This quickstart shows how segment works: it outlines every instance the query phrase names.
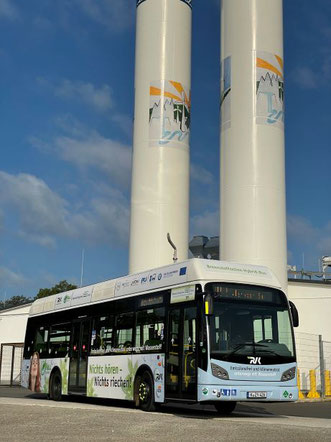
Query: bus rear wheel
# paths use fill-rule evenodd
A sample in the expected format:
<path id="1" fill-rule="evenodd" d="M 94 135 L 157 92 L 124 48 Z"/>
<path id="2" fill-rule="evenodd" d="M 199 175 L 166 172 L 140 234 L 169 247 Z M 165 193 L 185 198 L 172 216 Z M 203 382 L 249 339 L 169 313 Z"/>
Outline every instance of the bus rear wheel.
<path id="1" fill-rule="evenodd" d="M 154 384 L 152 376 L 149 371 L 146 371 L 141 374 L 143 375 L 138 376 L 136 382 L 136 386 L 137 402 L 139 407 L 144 411 L 155 411 L 154 392 Z"/>
<path id="2" fill-rule="evenodd" d="M 50 399 L 51 399 L 55 401 L 60 401 L 62 397 L 62 383 L 61 376 L 59 372 L 55 372 L 51 377 L 50 388 Z"/>
<path id="3" fill-rule="evenodd" d="M 216 409 L 219 414 L 228 415 L 230 415 L 234 410 L 236 406 L 236 402 L 232 402 L 232 401 L 230 402 L 215 402 L 214 405 Z"/>

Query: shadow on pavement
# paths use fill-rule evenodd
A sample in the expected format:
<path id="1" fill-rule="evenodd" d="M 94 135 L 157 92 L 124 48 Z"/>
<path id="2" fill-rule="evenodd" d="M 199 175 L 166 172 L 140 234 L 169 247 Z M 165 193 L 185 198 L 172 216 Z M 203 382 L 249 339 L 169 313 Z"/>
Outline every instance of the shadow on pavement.
<path id="1" fill-rule="evenodd" d="M 230 416 L 222 415 L 218 414 L 212 405 L 190 405 L 175 403 L 169 403 L 161 406 L 158 411 L 162 413 L 175 415 L 188 418 L 210 419 L 231 417 L 232 418 L 256 418 L 260 416 L 264 418 L 270 418 L 282 416 L 292 416 L 331 419 L 331 401 L 325 402 L 319 402 L 276 403 L 270 403 L 252 402 L 248 403 L 244 402 L 238 403 L 236 408 Z M 114 407 L 134 409 L 132 402 L 97 398 L 91 398 L 77 395 L 63 396 L 63 401 L 69 403 L 82 403 L 107 407 Z M 36 399 L 42 401 L 48 401 L 46 394 L 37 394 L 20 387 L 14 387 L 0 386 L 0 397 L 31 399 Z"/>

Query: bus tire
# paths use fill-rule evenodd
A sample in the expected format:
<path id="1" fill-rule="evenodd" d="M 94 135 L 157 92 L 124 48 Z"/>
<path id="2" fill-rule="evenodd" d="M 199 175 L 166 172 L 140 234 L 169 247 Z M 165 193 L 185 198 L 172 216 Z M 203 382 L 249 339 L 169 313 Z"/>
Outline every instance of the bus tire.
<path id="1" fill-rule="evenodd" d="M 55 401 L 60 401 L 62 397 L 62 381 L 60 372 L 56 371 L 52 374 L 50 382 L 50 399 L 54 400 Z"/>
<path id="2" fill-rule="evenodd" d="M 136 381 L 136 388 L 135 390 L 137 395 L 136 402 L 141 410 L 146 411 L 155 411 L 154 390 L 154 383 L 153 378 L 150 372 L 146 370 L 141 375 L 137 376 Z"/>
<path id="3" fill-rule="evenodd" d="M 233 412 L 235 408 L 237 403 L 233 401 L 229 402 L 225 402 L 221 401 L 223 402 L 215 402 L 214 405 L 218 413 L 224 415 L 229 415 Z"/>

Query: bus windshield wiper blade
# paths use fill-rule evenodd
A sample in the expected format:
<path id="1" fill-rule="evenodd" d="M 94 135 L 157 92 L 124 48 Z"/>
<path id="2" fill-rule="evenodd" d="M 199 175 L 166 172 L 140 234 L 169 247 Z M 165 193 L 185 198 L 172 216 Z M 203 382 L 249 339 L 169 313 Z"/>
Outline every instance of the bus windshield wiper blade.
<path id="1" fill-rule="evenodd" d="M 280 356 L 281 357 L 282 355 L 271 349 L 262 349 L 261 352 L 265 352 L 270 353 L 276 356 Z"/>
<path id="2" fill-rule="evenodd" d="M 267 347 L 267 345 L 266 344 L 262 344 L 253 342 L 244 342 L 246 343 L 241 343 L 236 346 L 227 356 L 232 356 L 230 355 L 234 354 L 241 349 L 246 346 L 261 347 Z"/>

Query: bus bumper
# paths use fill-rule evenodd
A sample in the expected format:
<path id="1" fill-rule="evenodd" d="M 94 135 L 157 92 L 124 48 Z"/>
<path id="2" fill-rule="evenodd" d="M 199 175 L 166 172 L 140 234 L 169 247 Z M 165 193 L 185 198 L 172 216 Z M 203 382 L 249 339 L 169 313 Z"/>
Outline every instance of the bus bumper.
<path id="1" fill-rule="evenodd" d="M 286 386 L 266 385 L 262 386 L 246 385 L 228 385 L 224 386 L 216 385 L 198 385 L 198 402 L 211 401 L 249 401 L 270 402 L 285 401 L 290 402 L 298 400 L 298 388 L 293 386 Z"/>

